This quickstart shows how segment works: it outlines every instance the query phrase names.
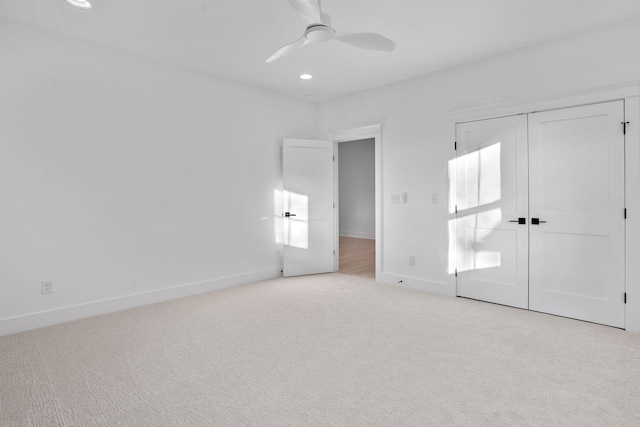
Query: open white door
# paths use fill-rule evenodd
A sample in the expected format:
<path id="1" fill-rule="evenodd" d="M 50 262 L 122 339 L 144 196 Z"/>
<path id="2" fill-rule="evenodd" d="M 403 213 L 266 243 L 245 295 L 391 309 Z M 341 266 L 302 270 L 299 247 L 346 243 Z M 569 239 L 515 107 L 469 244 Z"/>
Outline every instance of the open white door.
<path id="1" fill-rule="evenodd" d="M 331 272 L 335 271 L 334 212 L 334 164 L 333 141 L 320 140 L 283 139 L 283 183 L 284 249 L 283 276 L 293 276 Z"/>

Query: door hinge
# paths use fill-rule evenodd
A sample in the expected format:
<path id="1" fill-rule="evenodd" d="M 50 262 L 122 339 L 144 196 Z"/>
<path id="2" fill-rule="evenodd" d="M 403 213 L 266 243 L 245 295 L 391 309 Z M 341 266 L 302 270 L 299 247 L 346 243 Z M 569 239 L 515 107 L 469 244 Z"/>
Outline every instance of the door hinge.
<path id="1" fill-rule="evenodd" d="M 335 210 L 336 205 L 335 207 L 335 203 L 333 203 L 333 207 Z"/>
<path id="2" fill-rule="evenodd" d="M 333 250 L 333 254 L 335 257 L 336 252 L 337 251 Z"/>
<path id="3" fill-rule="evenodd" d="M 626 134 L 626 130 L 628 125 L 629 125 L 629 122 L 628 121 L 625 121 L 621 122 L 623 125 L 623 134 Z"/>
<path id="4" fill-rule="evenodd" d="M 457 141 L 454 141 L 454 150 L 457 150 Z"/>
<path id="5" fill-rule="evenodd" d="M 455 272 L 455 277 L 459 276 L 458 275 L 458 272 L 456 267 Z"/>
<path id="6" fill-rule="evenodd" d="M 455 211 L 456 215 L 458 213 L 458 209 L 456 204 L 455 206 Z"/>
<path id="7" fill-rule="evenodd" d="M 333 157 L 333 161 L 335 161 L 335 154 Z"/>
<path id="8" fill-rule="evenodd" d="M 627 302 L 627 294 L 625 291 L 624 296 L 624 304 L 628 303 Z"/>
<path id="9" fill-rule="evenodd" d="M 624 211 L 624 219 L 627 219 L 627 208 L 625 208 Z"/>

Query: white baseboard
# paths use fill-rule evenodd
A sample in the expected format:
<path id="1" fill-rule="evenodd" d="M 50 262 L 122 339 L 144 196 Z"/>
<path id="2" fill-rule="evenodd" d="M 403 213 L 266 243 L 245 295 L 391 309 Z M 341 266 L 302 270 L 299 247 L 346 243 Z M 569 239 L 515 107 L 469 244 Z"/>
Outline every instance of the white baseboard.
<path id="1" fill-rule="evenodd" d="M 451 287 L 448 283 L 443 283 L 424 280 L 411 277 L 402 276 L 386 273 L 377 273 L 376 278 L 377 282 L 413 289 L 441 295 L 456 297 L 456 292 L 455 287 Z"/>
<path id="2" fill-rule="evenodd" d="M 73 306 L 61 308 L 4 319 L 0 319 L 0 336 L 2 336 L 71 321 L 152 304 L 185 297 L 254 282 L 276 278 L 282 276 L 281 267 L 274 268 L 245 274 L 214 279 L 207 281 L 183 285 L 142 293 L 130 295 Z"/>
<path id="3" fill-rule="evenodd" d="M 375 233 L 371 233 L 352 231 L 348 231 L 340 230 L 339 233 L 340 236 L 357 238 L 370 239 L 375 239 Z"/>

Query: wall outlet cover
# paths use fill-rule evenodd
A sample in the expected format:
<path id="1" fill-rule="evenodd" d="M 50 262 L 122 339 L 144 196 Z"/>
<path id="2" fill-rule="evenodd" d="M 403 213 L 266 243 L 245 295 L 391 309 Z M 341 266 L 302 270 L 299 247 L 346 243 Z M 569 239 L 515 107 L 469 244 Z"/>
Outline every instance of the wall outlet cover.
<path id="1" fill-rule="evenodd" d="M 45 280 L 41 282 L 41 293 L 44 294 L 52 293 L 53 291 L 53 284 L 51 280 Z"/>

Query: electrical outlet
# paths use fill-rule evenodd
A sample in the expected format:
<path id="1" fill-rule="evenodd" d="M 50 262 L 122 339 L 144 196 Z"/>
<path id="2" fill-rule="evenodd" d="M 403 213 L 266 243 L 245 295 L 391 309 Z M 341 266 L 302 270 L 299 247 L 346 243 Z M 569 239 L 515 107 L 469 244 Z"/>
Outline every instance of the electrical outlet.
<path id="1" fill-rule="evenodd" d="M 409 256 L 409 266 L 415 266 L 415 256 Z"/>
<path id="2" fill-rule="evenodd" d="M 44 280 L 46 281 L 41 281 L 41 293 L 44 294 L 52 293 L 53 291 L 53 282 L 50 280 Z"/>
<path id="3" fill-rule="evenodd" d="M 399 204 L 400 199 L 400 195 L 398 194 L 392 194 L 391 197 L 391 203 L 394 204 Z"/>
<path id="4" fill-rule="evenodd" d="M 277 248 L 276 251 L 276 257 L 278 258 L 282 258 L 283 255 L 282 250 L 283 249 Z"/>
<path id="5" fill-rule="evenodd" d="M 402 202 L 403 204 L 407 204 L 408 202 L 408 194 L 407 192 L 403 192 L 402 195 Z"/>

